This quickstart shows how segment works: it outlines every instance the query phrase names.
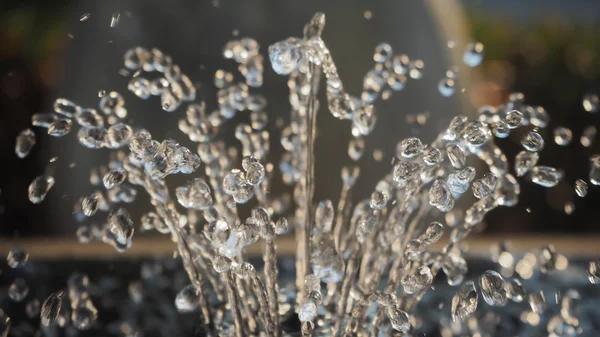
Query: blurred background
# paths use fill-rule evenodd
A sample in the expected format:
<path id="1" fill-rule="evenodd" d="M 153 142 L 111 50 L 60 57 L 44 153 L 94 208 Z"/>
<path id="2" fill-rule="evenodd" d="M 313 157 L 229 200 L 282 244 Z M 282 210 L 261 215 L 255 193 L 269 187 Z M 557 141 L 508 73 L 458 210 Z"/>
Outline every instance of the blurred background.
<path id="1" fill-rule="evenodd" d="M 222 57 L 222 48 L 230 39 L 249 36 L 258 41 L 265 55 L 268 45 L 290 36 L 301 36 L 303 26 L 317 10 L 326 13 L 327 23 L 323 38 L 330 49 L 347 91 L 359 96 L 365 73 L 373 67 L 373 50 L 379 42 L 389 42 L 395 51 L 425 62 L 422 80 L 410 80 L 404 90 L 377 104 L 378 121 L 374 132 L 367 139 L 367 149 L 359 163 L 363 171 L 354 193 L 357 199 L 369 196 L 379 178 L 389 172 L 396 142 L 414 134 L 428 144 L 458 112 L 473 116 L 478 106 L 502 104 L 512 91 L 524 92 L 527 104 L 544 106 L 551 116 L 551 124 L 541 132 L 547 142 L 539 163 L 564 169 L 565 180 L 550 190 L 522 180 L 519 206 L 494 210 L 487 216 L 485 233 L 600 233 L 600 192 L 591 185 L 587 198 L 577 198 L 572 185 L 578 177 L 587 180 L 589 155 L 600 152 L 598 142 L 587 149 L 578 142 L 585 125 L 600 127 L 599 116 L 583 111 L 582 98 L 585 93 L 600 94 L 600 2 L 585 0 L 458 0 L 382 1 L 200 0 L 20 1 L 4 0 L 0 6 L 0 234 L 6 239 L 25 237 L 75 236 L 78 223 L 71 213 L 78 198 L 96 190 L 89 183 L 89 170 L 107 162 L 109 150 L 88 150 L 79 145 L 74 132 L 63 138 L 52 138 L 37 128 L 37 144 L 28 158 L 20 159 L 14 154 L 15 136 L 30 125 L 32 114 L 51 111 L 54 98 L 65 97 L 84 107 L 98 108 L 98 90 L 117 91 L 125 97 L 130 123 L 147 128 L 156 139 L 172 138 L 193 149 L 197 148 L 177 128 L 177 121 L 185 112 L 184 106 L 172 114 L 162 111 L 157 97 L 142 101 L 127 90 L 129 78 L 118 73 L 123 67 L 123 53 L 134 46 L 157 47 L 170 56 L 195 83 L 210 112 L 216 107 L 216 90 L 212 84 L 215 71 L 221 69 L 234 72 L 238 80 L 237 64 Z M 318 116 L 316 151 L 316 201 L 327 199 L 337 200 L 341 186 L 340 168 L 351 163 L 346 151 L 351 130 L 348 122 L 335 120 L 323 105 Z M 258 91 L 268 98 L 271 139 L 271 158 L 276 162 L 281 154 L 280 131 L 273 122 L 279 117 L 288 120 L 287 79 L 274 73 L 266 60 L 264 86 Z M 48 169 L 55 173 L 56 184 L 42 204 L 32 205 L 27 198 L 27 188 L 32 179 Z M 485 45 L 485 61 L 475 69 L 466 68 L 461 61 L 466 44 L 477 40 Z M 457 92 L 451 97 L 441 97 L 437 84 L 453 66 L 459 69 Z M 558 147 L 552 140 L 552 130 L 559 125 L 573 130 L 573 140 L 568 147 Z M 520 149 L 518 132 L 498 142 L 511 162 Z M 139 192 L 137 202 L 127 206 L 135 220 L 151 209 L 146 196 Z M 222 131 L 229 143 L 235 145 L 234 122 Z M 190 176 L 168 177 L 170 187 L 182 185 Z M 119 24 L 110 28 L 112 15 L 119 13 Z M 248 115 L 240 112 L 235 120 L 248 121 Z M 374 158 L 373 151 L 384 153 L 382 158 Z M 50 158 L 59 157 L 50 168 Z M 91 221 L 103 222 L 101 215 Z M 90 18 L 80 21 L 87 12 Z"/>

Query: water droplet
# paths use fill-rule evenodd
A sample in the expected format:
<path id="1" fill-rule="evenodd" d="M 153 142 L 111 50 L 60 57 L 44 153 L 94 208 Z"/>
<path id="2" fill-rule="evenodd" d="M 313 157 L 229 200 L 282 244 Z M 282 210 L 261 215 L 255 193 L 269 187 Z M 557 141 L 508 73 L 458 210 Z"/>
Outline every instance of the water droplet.
<path id="1" fill-rule="evenodd" d="M 550 122 L 550 118 L 549 115 L 543 107 L 538 106 L 538 107 L 533 108 L 531 107 L 526 110 L 529 116 L 529 120 L 532 125 L 539 128 L 545 128 L 548 124 Z"/>
<path id="2" fill-rule="evenodd" d="M 445 78 L 441 79 L 438 85 L 438 89 L 441 95 L 445 97 L 449 97 L 453 95 L 455 91 L 455 80 L 451 78 Z"/>
<path id="3" fill-rule="evenodd" d="M 510 129 L 506 122 L 502 120 L 500 120 L 496 122 L 491 124 L 491 126 L 493 130 L 495 136 L 499 138 L 506 138 L 508 137 L 510 133 Z"/>
<path id="4" fill-rule="evenodd" d="M 50 294 L 45 300 L 42 305 L 40 316 L 42 325 L 47 327 L 53 325 L 56 321 L 61 310 L 62 305 L 62 301 L 64 294 L 63 290 Z"/>
<path id="5" fill-rule="evenodd" d="M 25 129 L 19 133 L 16 139 L 15 150 L 16 155 L 20 158 L 24 158 L 27 157 L 36 143 L 35 133 L 30 129 Z"/>
<path id="6" fill-rule="evenodd" d="M 462 321 L 468 317 L 475 312 L 478 302 L 478 295 L 473 281 L 467 281 L 462 285 L 460 289 L 455 295 L 452 299 L 451 311 L 453 322 Z"/>
<path id="7" fill-rule="evenodd" d="M 370 20 L 372 17 L 372 12 L 369 10 L 365 10 L 363 14 L 363 15 L 366 20 Z"/>
<path id="8" fill-rule="evenodd" d="M 292 37 L 288 39 L 269 46 L 269 57 L 274 71 L 280 75 L 286 75 L 292 72 L 296 67 L 300 59 L 301 55 L 298 41 Z"/>
<path id="9" fill-rule="evenodd" d="M 282 217 L 283 218 L 279 218 L 275 225 L 275 234 L 279 235 L 283 235 L 286 233 L 287 233 L 289 226 L 288 221 L 286 218 Z"/>
<path id="10" fill-rule="evenodd" d="M 404 275 L 401 280 L 401 283 L 405 292 L 409 294 L 413 294 L 429 286 L 433 280 L 433 276 L 429 267 L 425 266 L 421 266 L 416 269 L 413 274 Z"/>
<path id="11" fill-rule="evenodd" d="M 120 18 L 120 13 L 116 13 L 112 14 L 110 25 L 110 28 L 114 28 L 118 25 Z"/>
<path id="12" fill-rule="evenodd" d="M 23 300 L 29 293 L 29 288 L 25 280 L 21 278 L 18 278 L 14 280 L 14 282 L 9 286 L 8 291 L 8 297 L 12 300 L 16 302 L 19 302 Z"/>
<path id="13" fill-rule="evenodd" d="M 197 178 L 190 181 L 185 185 L 177 188 L 176 191 L 176 196 L 179 203 L 186 208 L 190 208 L 200 210 L 204 210 L 208 208 L 213 205 L 213 199 L 211 195 L 210 187 L 200 178 Z"/>
<path id="14" fill-rule="evenodd" d="M 55 112 L 64 116 L 68 118 L 73 118 L 79 108 L 76 104 L 69 100 L 62 98 L 57 98 L 53 104 L 53 108 Z"/>
<path id="15" fill-rule="evenodd" d="M 529 151 L 534 152 L 538 152 L 542 150 L 544 146 L 544 141 L 542 137 L 538 133 L 534 131 L 530 131 L 522 138 L 521 143 L 524 148 Z"/>
<path id="16" fill-rule="evenodd" d="M 33 319 L 38 316 L 40 312 L 41 304 L 39 300 L 37 299 L 33 299 L 26 304 L 26 308 L 25 308 L 27 316 L 31 319 Z"/>
<path id="17" fill-rule="evenodd" d="M 588 192 L 588 187 L 586 183 L 581 179 L 577 179 L 575 182 L 575 190 L 577 195 L 582 198 L 586 196 Z"/>
<path id="18" fill-rule="evenodd" d="M 87 148 L 94 149 L 98 149 L 104 147 L 107 143 L 107 133 L 106 129 L 102 128 L 86 128 L 84 127 L 79 130 L 77 134 L 78 140 L 80 144 Z"/>
<path id="19" fill-rule="evenodd" d="M 437 222 L 432 222 L 427 228 L 424 234 L 419 237 L 419 241 L 420 239 L 424 244 L 429 245 L 438 241 L 443 236 L 444 232 L 444 227 L 441 223 Z"/>
<path id="20" fill-rule="evenodd" d="M 531 178 L 533 182 L 541 186 L 548 187 L 553 187 L 557 185 L 562 179 L 564 175 L 562 171 L 551 167 L 545 166 L 535 166 L 531 171 Z"/>
<path id="21" fill-rule="evenodd" d="M 7 257 L 7 264 L 12 268 L 21 268 L 26 265 L 27 262 L 29 257 L 29 253 L 23 249 L 14 248 L 9 251 Z"/>
<path id="22" fill-rule="evenodd" d="M 589 178 L 591 183 L 597 186 L 600 185 L 600 155 L 592 155 L 590 158 L 590 165 Z"/>
<path id="23" fill-rule="evenodd" d="M 115 211 L 113 211 L 109 214 L 103 235 L 104 235 L 103 240 L 104 241 L 112 245 L 117 251 L 122 252 L 129 248 L 132 244 L 131 240 L 134 233 L 134 226 L 129 214 L 124 208 L 120 208 Z"/>
<path id="24" fill-rule="evenodd" d="M 575 210 L 575 206 L 573 202 L 566 202 L 564 206 L 564 210 L 567 215 L 571 215 Z"/>
<path id="25" fill-rule="evenodd" d="M 263 180 L 265 177 L 265 169 L 261 163 L 259 162 L 252 162 L 247 165 L 245 177 L 247 183 L 251 185 L 256 186 L 260 184 Z"/>
<path id="26" fill-rule="evenodd" d="M 526 295 L 526 293 L 521 283 L 518 279 L 513 278 L 511 279 L 507 279 L 506 282 L 506 292 L 509 299 L 515 302 L 519 303 L 523 301 Z"/>
<path id="27" fill-rule="evenodd" d="M 466 157 L 465 150 L 459 145 L 451 145 L 446 148 L 446 151 L 449 159 L 452 166 L 458 169 L 462 169 L 466 163 Z"/>
<path id="28" fill-rule="evenodd" d="M 397 183 L 401 183 L 411 179 L 419 173 L 421 169 L 420 165 L 416 163 L 405 161 L 401 161 L 394 166 L 392 176 L 393 181 Z"/>
<path id="29" fill-rule="evenodd" d="M 585 94 L 583 98 L 582 104 L 585 111 L 593 113 L 597 111 L 600 100 L 597 94 Z"/>
<path id="30" fill-rule="evenodd" d="M 560 146 L 566 146 L 571 142 L 572 138 L 572 133 L 570 129 L 563 127 L 556 127 L 553 132 L 555 143 Z"/>
<path id="31" fill-rule="evenodd" d="M 121 168 L 115 168 L 106 173 L 103 178 L 103 182 L 104 186 L 107 190 L 111 189 L 116 186 L 121 184 L 126 178 L 127 176 L 127 172 L 125 169 Z"/>
<path id="32" fill-rule="evenodd" d="M 486 123 L 482 122 L 478 120 L 475 120 L 466 125 L 464 132 L 464 136 L 469 144 L 470 145 L 476 147 L 481 146 L 486 143 L 491 139 L 492 135 L 491 131 Z"/>
<path id="33" fill-rule="evenodd" d="M 442 162 L 443 161 L 443 157 L 442 153 L 438 148 L 434 147 L 428 147 L 424 152 L 422 158 L 425 164 L 429 166 L 432 166 Z"/>
<path id="34" fill-rule="evenodd" d="M 482 199 L 493 193 L 495 189 L 498 179 L 494 174 L 487 172 L 483 178 L 475 181 L 472 186 L 473 193 L 476 198 Z"/>
<path id="35" fill-rule="evenodd" d="M 329 200 L 324 200 L 319 203 L 317 208 L 315 212 L 315 222 L 318 229 L 322 232 L 330 232 L 331 230 L 335 214 L 333 203 Z"/>
<path id="36" fill-rule="evenodd" d="M 582 132 L 582 135 L 580 139 L 580 143 L 585 147 L 589 147 L 593 144 L 597 134 L 597 130 L 595 126 L 591 125 L 589 125 L 584 128 Z"/>
<path id="37" fill-rule="evenodd" d="M 71 320 L 74 327 L 80 330 L 86 330 L 90 329 L 94 322 L 96 321 L 98 312 L 90 299 L 79 301 L 73 309 L 71 316 Z"/>
<path id="38" fill-rule="evenodd" d="M 125 105 L 125 101 L 121 95 L 117 92 L 113 91 L 105 95 L 101 98 L 99 102 L 99 108 L 104 114 L 109 115 L 114 115 L 120 118 L 125 118 L 127 115 L 127 111 L 124 106 Z"/>
<path id="39" fill-rule="evenodd" d="M 64 136 L 70 132 L 72 127 L 72 121 L 69 119 L 58 119 L 53 122 L 49 125 L 47 133 L 52 136 L 55 137 L 60 137 Z"/>
<path id="40" fill-rule="evenodd" d="M 88 19 L 89 19 L 89 18 L 91 15 L 91 13 L 85 13 L 83 14 L 82 14 L 79 20 L 82 22 Z"/>
<path id="41" fill-rule="evenodd" d="M 440 179 L 436 179 L 432 185 L 429 191 L 429 203 L 434 206 L 438 208 L 441 212 L 447 212 L 451 210 L 454 206 L 455 201 L 446 182 Z"/>
<path id="42" fill-rule="evenodd" d="M 10 317 L 6 315 L 2 309 L 0 309 L 0 336 L 5 337 L 7 337 L 9 333 L 11 325 L 11 321 Z"/>
<path id="43" fill-rule="evenodd" d="M 469 43 L 466 48 L 465 52 L 463 56 L 463 61 L 467 66 L 471 67 L 475 67 L 481 64 L 484 56 L 484 44 L 477 42 Z"/>
<path id="44" fill-rule="evenodd" d="M 412 137 L 414 138 L 408 138 L 403 140 L 398 144 L 396 152 L 398 157 L 411 158 L 416 156 L 420 154 L 424 149 L 424 147 L 420 139 Z"/>
<path id="45" fill-rule="evenodd" d="M 494 271 L 487 271 L 482 274 L 479 280 L 480 282 L 481 292 L 484 299 L 487 304 L 494 306 L 504 306 L 506 303 L 507 297 L 504 278 L 498 273 Z"/>
<path id="46" fill-rule="evenodd" d="M 361 158 L 364 153 L 365 146 L 365 142 L 363 138 L 361 137 L 357 137 L 359 138 L 353 138 L 349 141 L 348 150 L 348 154 L 351 159 L 355 161 L 357 161 Z"/>
<path id="47" fill-rule="evenodd" d="M 401 332 L 408 332 L 411 326 L 410 323 L 410 317 L 407 313 L 403 311 L 396 305 L 392 305 L 387 307 L 387 315 L 393 328 L 394 329 Z"/>
<path id="48" fill-rule="evenodd" d="M 544 298 L 538 293 L 530 293 L 528 296 L 528 300 L 533 313 L 539 314 L 543 314 L 547 307 L 547 305 Z"/>
<path id="49" fill-rule="evenodd" d="M 588 273 L 588 278 L 591 284 L 600 284 L 600 260 L 594 260 L 589 262 Z"/>
<path id="50" fill-rule="evenodd" d="M 539 159 L 539 154 L 535 152 L 521 151 L 515 158 L 515 170 L 518 177 L 524 176 L 527 173 L 536 165 Z"/>
<path id="51" fill-rule="evenodd" d="M 50 189 L 52 188 L 55 182 L 54 177 L 47 175 L 44 175 L 37 177 L 33 180 L 29 186 L 28 191 L 28 195 L 29 199 L 32 203 L 37 204 L 41 203 L 45 198 Z"/>
<path id="52" fill-rule="evenodd" d="M 215 255 L 212 262 L 213 264 L 213 268 L 219 273 L 223 273 L 227 271 L 231 268 L 232 264 L 232 260 L 229 258 L 225 256 L 221 255 Z"/>
<path id="53" fill-rule="evenodd" d="M 128 90 L 133 93 L 138 97 L 142 99 L 148 99 L 151 95 L 151 89 L 152 85 L 151 85 L 150 81 L 142 77 L 133 77 L 128 84 Z"/>
<path id="54" fill-rule="evenodd" d="M 508 126 L 510 129 L 514 129 L 522 125 L 524 118 L 523 114 L 520 112 L 516 110 L 511 110 L 506 113 L 506 122 Z"/>
<path id="55" fill-rule="evenodd" d="M 298 315 L 300 321 L 302 322 L 306 322 L 311 321 L 316 317 L 317 313 L 317 306 L 312 302 L 308 301 L 302 305 L 300 311 Z"/>
<path id="56" fill-rule="evenodd" d="M 424 63 L 422 60 L 414 60 L 409 62 L 408 67 L 408 71 L 409 77 L 416 80 L 421 79 L 423 75 Z"/>
<path id="57" fill-rule="evenodd" d="M 60 118 L 57 115 L 53 113 L 37 113 L 32 116 L 32 125 L 38 127 L 48 128 L 52 123 L 53 122 Z"/>
<path id="58" fill-rule="evenodd" d="M 190 284 L 181 289 L 177 295 L 175 299 L 175 305 L 179 313 L 183 313 L 192 312 L 198 307 L 199 303 L 200 290 L 198 290 L 195 286 Z"/>
<path id="59" fill-rule="evenodd" d="M 379 43 L 375 48 L 374 57 L 373 55 L 373 60 L 378 63 L 384 63 L 391 59 L 393 55 L 393 51 L 391 46 L 387 43 Z"/>
<path id="60" fill-rule="evenodd" d="M 84 214 L 89 217 L 94 215 L 98 209 L 99 199 L 98 195 L 94 193 L 82 199 L 81 204 L 81 208 Z"/>

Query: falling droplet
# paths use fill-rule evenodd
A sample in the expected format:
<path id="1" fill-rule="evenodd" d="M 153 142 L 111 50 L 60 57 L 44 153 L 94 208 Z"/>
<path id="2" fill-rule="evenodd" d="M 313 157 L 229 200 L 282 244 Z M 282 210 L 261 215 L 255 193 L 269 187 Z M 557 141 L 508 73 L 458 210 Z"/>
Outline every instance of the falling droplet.
<path id="1" fill-rule="evenodd" d="M 11 321 L 10 317 L 6 315 L 2 309 L 0 309 L 0 336 L 5 337 L 7 337 L 9 333 L 11 325 Z"/>
<path id="2" fill-rule="evenodd" d="M 96 321 L 98 313 L 97 310 L 89 298 L 88 299 L 80 301 L 74 306 L 71 316 L 72 325 L 79 330 L 87 330 L 91 328 L 92 324 Z"/>
<path id="3" fill-rule="evenodd" d="M 526 293 L 521 283 L 518 279 L 513 278 L 511 279 L 507 279 L 506 282 L 506 292 L 509 299 L 515 302 L 519 303 L 523 301 L 526 295 Z"/>
<path id="4" fill-rule="evenodd" d="M 577 179 L 575 182 L 575 190 L 577 195 L 582 198 L 586 196 L 588 192 L 588 187 L 586 183 L 581 179 Z"/>
<path id="5" fill-rule="evenodd" d="M 505 282 L 502 276 L 498 273 L 494 271 L 487 271 L 482 274 L 479 280 L 480 282 L 481 292 L 484 299 L 487 304 L 494 306 L 503 306 L 506 304 L 507 296 L 505 286 Z"/>
<path id="6" fill-rule="evenodd" d="M 521 141 L 522 146 L 527 150 L 533 152 L 538 152 L 542 150 L 544 146 L 544 141 L 542 137 L 536 132 L 534 131 L 530 131 L 525 135 Z"/>
<path id="7" fill-rule="evenodd" d="M 232 260 L 229 258 L 225 256 L 221 255 L 215 255 L 212 262 L 213 264 L 213 268 L 219 273 L 223 273 L 227 271 L 231 268 L 232 264 Z"/>
<path id="8" fill-rule="evenodd" d="M 464 149 L 459 145 L 451 145 L 446 148 L 446 149 L 448 157 L 452 166 L 458 169 L 462 169 L 465 166 L 466 162 L 466 155 Z"/>
<path id="9" fill-rule="evenodd" d="M 443 236 L 444 232 L 444 227 L 441 223 L 433 221 L 427 228 L 424 234 L 419 237 L 419 241 L 420 239 L 424 244 L 429 245 L 434 243 L 438 241 Z"/>
<path id="10" fill-rule="evenodd" d="M 535 166 L 531 171 L 531 178 L 532 182 L 544 187 L 553 187 L 557 185 L 562 179 L 564 175 L 562 171 L 551 167 L 545 166 Z"/>
<path id="11" fill-rule="evenodd" d="M 436 179 L 430 188 L 429 193 L 429 203 L 434 206 L 438 208 L 441 212 L 447 212 L 451 210 L 454 206 L 455 201 L 450 191 L 448 186 L 444 180 Z"/>
<path id="12" fill-rule="evenodd" d="M 591 284 L 600 284 L 600 260 L 594 260 L 589 262 L 588 273 L 588 278 Z"/>
<path id="13" fill-rule="evenodd" d="M 463 61 L 467 66 L 471 67 L 475 67 L 481 64 L 484 56 L 484 44 L 477 42 L 473 43 L 469 43 L 466 48 L 465 52 L 463 56 Z"/>
<path id="14" fill-rule="evenodd" d="M 521 151 L 515 158 L 515 170 L 518 177 L 524 176 L 527 173 L 536 165 L 539 159 L 539 155 L 537 152 Z"/>
<path id="15" fill-rule="evenodd" d="M 299 41 L 293 38 L 285 40 L 269 46 L 269 57 L 274 71 L 280 75 L 286 75 L 292 72 L 296 67 L 301 57 L 301 52 L 299 46 Z"/>
<path id="16" fill-rule="evenodd" d="M 506 121 L 507 125 L 510 129 L 514 129 L 522 125 L 523 121 L 524 118 L 522 113 L 516 110 L 512 110 L 506 113 Z"/>
<path id="17" fill-rule="evenodd" d="M 98 209 L 99 202 L 99 198 L 97 194 L 95 193 L 94 193 L 82 199 L 81 204 L 81 208 L 84 214 L 89 217 L 94 215 Z"/>
<path id="18" fill-rule="evenodd" d="M 590 157 L 590 165 L 589 178 L 591 183 L 597 186 L 600 185 L 600 155 L 594 155 Z"/>
<path id="19" fill-rule="evenodd" d="M 200 292 L 195 286 L 190 284 L 184 287 L 177 295 L 175 299 L 175 305 L 179 313 L 183 313 L 192 312 L 198 307 L 199 303 L 199 298 Z"/>
<path id="20" fill-rule="evenodd" d="M 16 302 L 19 302 L 23 300 L 29 293 L 29 288 L 25 280 L 21 278 L 18 278 L 14 280 L 14 282 L 9 286 L 8 291 L 8 297 L 12 300 Z"/>
<path id="21" fill-rule="evenodd" d="M 176 196 L 178 201 L 183 207 L 188 208 L 200 210 L 204 210 L 208 208 L 213 205 L 213 199 L 211 195 L 210 187 L 200 178 L 189 181 L 186 185 L 176 188 Z"/>
<path id="22" fill-rule="evenodd" d="M 595 126 L 591 125 L 584 127 L 580 140 L 580 143 L 585 147 L 589 147 L 593 144 L 597 134 L 597 130 Z"/>
<path id="23" fill-rule="evenodd" d="M 120 18 L 120 13 L 114 13 L 111 18 L 110 27 L 110 28 L 114 28 L 118 25 Z"/>
<path id="24" fill-rule="evenodd" d="M 37 204 L 41 203 L 45 198 L 50 189 L 52 188 L 55 182 L 54 177 L 47 175 L 44 175 L 37 177 L 33 180 L 29 186 L 28 191 L 28 195 L 29 199 L 32 203 Z"/>
<path id="25" fill-rule="evenodd" d="M 10 250 L 7 256 L 7 264 L 12 268 L 21 268 L 26 265 L 27 262 L 29 257 L 29 253 L 23 249 L 22 249 L 15 248 Z"/>
<path id="26" fill-rule="evenodd" d="M 263 180 L 265 176 L 265 169 L 261 163 L 259 162 L 252 162 L 247 165 L 245 177 L 247 183 L 251 185 L 256 186 L 260 184 Z"/>
<path id="27" fill-rule="evenodd" d="M 35 133 L 30 129 L 25 129 L 19 133 L 16 139 L 15 150 L 16 155 L 20 158 L 24 158 L 27 157 L 36 143 Z"/>
<path id="28" fill-rule="evenodd" d="M 414 138 L 408 138 L 403 140 L 398 144 L 396 152 L 398 157 L 412 158 L 418 155 L 423 151 L 424 147 L 420 139 L 412 137 Z"/>
<path id="29" fill-rule="evenodd" d="M 387 307 L 387 315 L 390 320 L 392 326 L 394 330 L 402 332 L 408 332 L 411 326 L 410 323 L 410 317 L 407 313 L 403 311 L 396 305 L 392 305 Z"/>
<path id="30" fill-rule="evenodd" d="M 462 321 L 468 317 L 475 312 L 478 302 L 478 295 L 473 281 L 466 281 L 461 287 L 459 291 L 455 295 L 452 299 L 451 311 L 453 322 Z"/>
<path id="31" fill-rule="evenodd" d="M 70 132 L 72 127 L 72 121 L 69 119 L 58 119 L 50 124 L 50 125 L 47 132 L 48 134 L 54 137 L 60 137 L 64 136 Z"/>
<path id="32" fill-rule="evenodd" d="M 79 20 L 82 22 L 88 20 L 91 15 L 91 13 L 85 13 L 82 15 L 81 16 Z"/>
<path id="33" fill-rule="evenodd" d="M 593 113 L 597 111 L 600 100 L 597 94 L 586 94 L 583 98 L 583 102 L 582 102 L 584 110 L 588 112 Z"/>
<path id="34" fill-rule="evenodd" d="M 570 129 L 563 127 L 556 127 L 553 132 L 555 143 L 560 146 L 565 146 L 569 145 L 572 139 L 572 132 Z"/>
<path id="35" fill-rule="evenodd" d="M 443 97 L 449 97 L 453 95 L 455 91 L 455 80 L 451 78 L 442 78 L 438 84 L 438 89 L 440 93 Z"/>
<path id="36" fill-rule="evenodd" d="M 73 118 L 79 108 L 76 104 L 69 100 L 62 98 L 57 98 L 53 104 L 53 108 L 55 112 L 64 116 L 68 118 Z"/>
<path id="37" fill-rule="evenodd" d="M 47 327 L 53 325 L 56 321 L 61 310 L 64 292 L 63 290 L 53 293 L 46 298 L 42 305 L 41 312 L 40 311 L 41 324 Z"/>
<path id="38" fill-rule="evenodd" d="M 126 178 L 127 176 L 127 172 L 125 169 L 121 168 L 117 168 L 111 170 L 104 175 L 103 180 L 104 187 L 108 190 L 111 189 L 116 186 L 121 184 Z"/>
<path id="39" fill-rule="evenodd" d="M 107 133 L 106 129 L 102 128 L 86 128 L 84 127 L 79 130 L 77 134 L 78 140 L 80 144 L 87 148 L 94 149 L 99 149 L 103 147 L 107 144 Z"/>

